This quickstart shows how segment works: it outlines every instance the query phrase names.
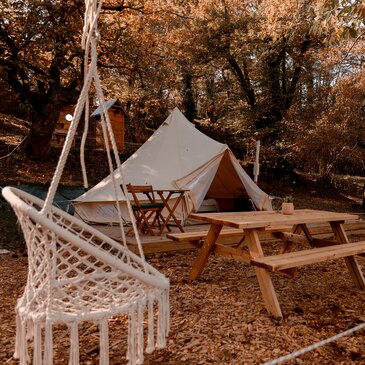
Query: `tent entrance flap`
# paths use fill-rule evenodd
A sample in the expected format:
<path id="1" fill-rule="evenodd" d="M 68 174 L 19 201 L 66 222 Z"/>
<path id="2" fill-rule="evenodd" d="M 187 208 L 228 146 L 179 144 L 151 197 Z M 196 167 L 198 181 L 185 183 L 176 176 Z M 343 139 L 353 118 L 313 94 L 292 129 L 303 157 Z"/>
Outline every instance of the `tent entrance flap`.
<path id="1" fill-rule="evenodd" d="M 176 186 L 180 189 L 184 189 L 189 190 L 189 202 L 186 203 L 189 209 L 189 213 L 192 211 L 197 211 L 201 205 L 214 178 L 216 174 L 223 156 L 223 154 L 220 154 L 199 168 L 187 175 L 182 178 L 175 181 Z"/>
<path id="2" fill-rule="evenodd" d="M 226 151 L 221 161 L 218 169 L 210 186 L 206 195 L 205 199 L 214 199 L 218 207 L 219 211 L 248 211 L 253 209 L 252 199 L 250 197 L 243 182 L 237 172 L 234 165 L 236 161 L 232 160 L 229 151 Z"/>

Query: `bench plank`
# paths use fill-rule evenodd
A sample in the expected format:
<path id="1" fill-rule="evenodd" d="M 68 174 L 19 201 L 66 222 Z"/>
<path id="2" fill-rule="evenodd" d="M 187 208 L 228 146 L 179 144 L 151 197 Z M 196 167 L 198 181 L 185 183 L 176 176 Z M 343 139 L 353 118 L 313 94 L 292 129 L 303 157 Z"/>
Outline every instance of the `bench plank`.
<path id="1" fill-rule="evenodd" d="M 191 232 L 177 233 L 171 233 L 166 235 L 167 238 L 172 240 L 175 241 L 197 241 L 205 239 L 208 233 L 208 230 L 204 230 L 200 231 Z M 242 236 L 243 234 L 242 230 L 234 229 L 229 229 L 225 230 L 221 230 L 220 236 Z"/>
<path id="2" fill-rule="evenodd" d="M 167 238 L 176 241 L 197 241 L 204 240 L 207 235 L 208 230 L 202 230 L 200 231 L 189 232 L 179 233 L 170 233 L 166 235 Z M 223 229 L 220 233 L 219 237 L 239 237 L 243 236 L 244 232 L 239 229 Z M 281 227 L 269 228 L 262 232 L 276 232 L 289 231 L 291 227 L 286 225 L 285 227 Z"/>
<path id="3" fill-rule="evenodd" d="M 271 256 L 266 256 L 254 259 L 251 259 L 251 264 L 274 272 L 301 266 L 308 264 L 318 263 L 318 262 L 340 258 L 365 253 L 365 241 L 361 241 L 352 243 L 340 244 L 331 246 L 316 248 L 292 252 Z"/>

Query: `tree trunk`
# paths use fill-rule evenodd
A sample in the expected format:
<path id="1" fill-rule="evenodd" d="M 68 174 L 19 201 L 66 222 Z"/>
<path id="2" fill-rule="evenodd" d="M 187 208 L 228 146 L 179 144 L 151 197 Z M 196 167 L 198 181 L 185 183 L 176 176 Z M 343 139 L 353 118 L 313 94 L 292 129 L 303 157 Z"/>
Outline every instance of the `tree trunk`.
<path id="1" fill-rule="evenodd" d="M 236 76 L 241 87 L 245 98 L 249 106 L 253 109 L 256 107 L 256 100 L 255 93 L 251 85 L 251 82 L 248 73 L 244 63 L 242 68 L 241 68 L 235 58 L 229 52 L 226 57 L 231 68 L 231 69 Z"/>
<path id="2" fill-rule="evenodd" d="M 41 160 L 47 157 L 47 155 L 50 149 L 52 136 L 58 121 L 61 111 L 64 106 L 76 103 L 78 95 L 78 91 L 75 89 L 72 90 L 68 89 L 59 88 L 49 98 L 43 99 L 44 104 L 36 109 L 32 108 L 29 115 L 29 120 L 32 125 L 25 141 L 24 148 L 27 157 L 32 160 Z"/>
<path id="3" fill-rule="evenodd" d="M 183 104 L 185 111 L 185 115 L 188 120 L 192 122 L 196 115 L 196 106 L 194 98 L 193 87 L 193 78 L 191 68 L 187 63 L 188 62 L 183 62 L 182 65 L 182 91 L 181 91 L 183 99 Z"/>
<path id="4" fill-rule="evenodd" d="M 281 110 L 277 105 L 273 104 L 266 108 L 262 108 L 262 110 L 258 110 L 254 119 L 254 124 L 256 128 L 257 129 L 261 129 L 267 127 L 273 126 L 275 123 L 280 122 L 283 118 L 283 114 Z"/>
<path id="5" fill-rule="evenodd" d="M 254 123 L 257 129 L 273 126 L 276 123 L 281 121 L 293 103 L 302 71 L 303 67 L 303 56 L 308 49 L 310 42 L 305 35 L 299 47 L 300 56 L 293 56 L 293 46 L 289 47 L 285 38 L 283 38 L 268 52 L 263 60 L 264 80 L 262 83 L 263 95 L 266 99 L 263 105 L 256 109 L 257 116 Z M 293 65 L 288 69 L 288 53 L 291 52 L 290 62 Z"/>
<path id="6" fill-rule="evenodd" d="M 24 150 L 27 157 L 32 160 L 41 160 L 47 157 L 51 145 L 51 141 L 54 130 L 59 118 L 60 112 L 60 108 L 54 108 L 52 112 L 48 114 L 42 115 L 37 115 L 33 116 L 31 123 L 31 127 L 29 132 L 26 138 L 24 146 Z"/>

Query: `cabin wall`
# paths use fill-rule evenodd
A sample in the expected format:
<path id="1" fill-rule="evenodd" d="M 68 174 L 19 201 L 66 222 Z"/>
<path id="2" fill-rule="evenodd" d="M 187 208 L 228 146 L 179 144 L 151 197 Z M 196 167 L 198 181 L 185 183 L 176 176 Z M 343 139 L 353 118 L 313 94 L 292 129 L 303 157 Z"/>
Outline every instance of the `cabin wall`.
<path id="1" fill-rule="evenodd" d="M 112 126 L 113 132 L 115 139 L 118 152 L 122 152 L 124 149 L 124 126 L 125 120 L 123 110 L 115 108 L 116 109 L 110 108 L 108 113 L 110 121 Z M 96 124 L 96 134 L 95 138 L 96 142 L 96 148 L 104 148 L 104 143 L 101 125 L 100 124 L 100 118 L 95 118 Z M 112 147 L 111 143 L 109 143 L 109 146 Z"/>
<path id="2" fill-rule="evenodd" d="M 60 115 L 53 134 L 52 141 L 52 145 L 56 146 L 57 147 L 62 147 L 64 143 L 67 133 L 71 123 L 70 121 L 66 120 L 66 115 L 68 114 L 73 115 L 74 110 L 74 106 L 66 106 L 61 110 Z"/>
<path id="3" fill-rule="evenodd" d="M 111 107 L 108 112 L 112 127 L 118 151 L 119 152 L 124 151 L 125 143 L 124 145 L 125 125 L 125 114 L 121 108 L 115 108 Z M 74 106 L 67 106 L 61 111 L 60 116 L 53 135 L 52 144 L 57 147 L 62 147 L 64 143 L 71 122 L 66 120 L 66 115 L 68 114 L 73 115 L 74 111 Z M 86 145 L 88 147 L 104 149 L 105 148 L 101 125 L 100 124 L 100 117 L 94 117 L 89 119 L 89 130 Z M 83 127 L 83 121 L 80 121 L 79 130 L 74 141 L 74 145 L 80 143 Z"/>

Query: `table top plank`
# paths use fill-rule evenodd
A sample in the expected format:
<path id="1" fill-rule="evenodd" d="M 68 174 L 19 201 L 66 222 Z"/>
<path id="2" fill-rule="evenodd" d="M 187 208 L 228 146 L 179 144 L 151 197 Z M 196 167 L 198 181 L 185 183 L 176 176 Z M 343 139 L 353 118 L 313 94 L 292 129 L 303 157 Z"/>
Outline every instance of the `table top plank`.
<path id="1" fill-rule="evenodd" d="M 242 212 L 229 212 L 207 213 L 194 213 L 189 215 L 191 218 L 204 221 L 215 224 L 220 224 L 222 225 L 240 229 L 261 228 L 265 229 L 285 224 L 303 224 L 312 223 L 337 222 L 353 220 L 358 220 L 360 215 L 349 213 L 345 213 L 306 209 L 296 209 L 292 215 L 285 215 L 280 212 L 282 211 L 264 211 Z"/>

